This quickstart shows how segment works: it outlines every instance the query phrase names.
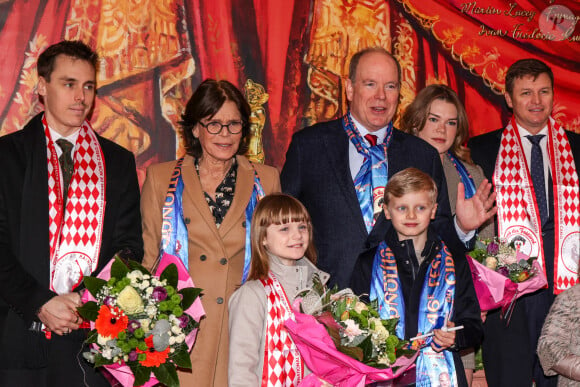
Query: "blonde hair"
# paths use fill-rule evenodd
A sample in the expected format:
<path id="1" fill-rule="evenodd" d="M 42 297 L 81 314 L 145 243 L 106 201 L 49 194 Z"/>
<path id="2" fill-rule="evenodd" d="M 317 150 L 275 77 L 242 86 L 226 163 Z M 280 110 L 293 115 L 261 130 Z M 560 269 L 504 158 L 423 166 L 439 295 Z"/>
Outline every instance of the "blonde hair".
<path id="1" fill-rule="evenodd" d="M 426 173 L 416 168 L 407 168 L 396 173 L 389 179 L 384 192 L 384 204 L 388 206 L 391 197 L 400 198 L 406 194 L 425 191 L 429 193 L 433 203 L 437 202 L 438 189 L 433 179 Z"/>
<path id="2" fill-rule="evenodd" d="M 305 252 L 305 257 L 313 263 L 316 263 L 316 250 L 313 241 L 313 236 L 311 219 L 309 213 L 301 202 L 291 196 L 284 194 L 279 193 L 268 195 L 261 199 L 256 206 L 251 223 L 251 247 L 252 255 L 248 280 L 266 279 L 269 271 L 269 259 L 267 250 L 263 243 L 267 233 L 267 229 L 270 225 L 274 224 L 278 225 L 293 222 L 303 222 L 307 224 L 309 235 L 309 244 Z"/>

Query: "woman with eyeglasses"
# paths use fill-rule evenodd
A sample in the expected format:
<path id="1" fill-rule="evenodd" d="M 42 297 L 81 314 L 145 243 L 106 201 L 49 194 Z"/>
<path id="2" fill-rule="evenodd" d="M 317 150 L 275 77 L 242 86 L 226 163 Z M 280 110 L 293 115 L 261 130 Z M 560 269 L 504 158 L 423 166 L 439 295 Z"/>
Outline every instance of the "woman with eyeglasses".
<path id="1" fill-rule="evenodd" d="M 178 371 L 181 386 L 227 386 L 228 369 L 228 300 L 235 289 L 245 281 L 249 268 L 249 230 L 253 210 L 258 200 L 265 195 L 280 191 L 279 173 L 275 168 L 250 162 L 244 155 L 248 148 L 250 132 L 250 107 L 241 92 L 231 82 L 208 79 L 201 83 L 188 102 L 182 117 L 180 134 L 187 154 L 179 160 L 149 166 L 142 191 L 141 204 L 145 250 L 144 265 L 154 267 L 161 250 L 180 257 L 187 267 L 196 287 L 202 288 L 202 302 L 206 315 L 202 320 L 191 356 L 193 371 Z"/>

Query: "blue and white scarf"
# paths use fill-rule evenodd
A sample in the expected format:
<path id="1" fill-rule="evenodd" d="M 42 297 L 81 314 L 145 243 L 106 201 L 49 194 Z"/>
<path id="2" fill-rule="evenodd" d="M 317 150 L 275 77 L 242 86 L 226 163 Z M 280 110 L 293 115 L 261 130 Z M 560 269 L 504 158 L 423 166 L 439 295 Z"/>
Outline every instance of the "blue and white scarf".
<path id="1" fill-rule="evenodd" d="M 168 254 L 178 257 L 183 263 L 186 268 L 188 268 L 188 234 L 187 227 L 184 220 L 182 202 L 183 189 L 184 187 L 181 168 L 184 158 L 177 159 L 177 161 L 171 177 L 168 189 L 162 210 L 161 243 L 160 252 L 160 256 L 165 252 Z"/>
<path id="2" fill-rule="evenodd" d="M 425 276 L 420 298 L 418 316 L 418 335 L 442 328 L 447 315 L 451 320 L 455 294 L 455 274 L 454 261 L 445 244 L 441 241 L 441 250 L 430 264 Z M 396 328 L 396 334 L 400 339 L 405 339 L 405 304 L 398 272 L 396 258 L 384 240 L 377 249 L 373 263 L 371 282 L 370 300 L 378 299 L 380 317 L 384 319 L 399 318 L 399 322 Z M 445 350 L 438 353 L 433 350 L 430 345 L 434 337 L 428 337 L 420 351 L 416 366 L 416 386 L 438 386 L 440 374 L 447 373 L 451 380 L 453 386 L 457 386 L 457 380 L 452 352 Z"/>
<path id="3" fill-rule="evenodd" d="M 349 112 L 343 118 L 343 127 L 350 140 L 360 154 L 364 156 L 364 161 L 354 180 L 354 184 L 357 196 L 362 213 L 367 232 L 370 232 L 375 222 L 374 214 L 379 213 L 382 209 L 382 202 L 385 188 L 388 178 L 388 172 L 387 151 L 392 135 L 392 122 L 388 125 L 383 143 L 370 147 L 364 142 L 360 134 L 352 120 Z"/>
<path id="4" fill-rule="evenodd" d="M 188 267 L 188 232 L 184 219 L 182 202 L 183 188 L 184 187 L 181 168 L 184 158 L 180 158 L 177 162 L 172 175 L 162 211 L 163 218 L 162 220 L 160 256 L 164 252 L 176 256 Z M 242 279 L 243 284 L 246 280 L 249 272 L 251 257 L 250 227 L 253 214 L 258 201 L 265 196 L 263 188 L 256 170 L 254 168 L 254 176 L 253 188 L 251 196 L 245 211 L 246 218 L 245 251 L 243 274 Z"/>
<path id="5" fill-rule="evenodd" d="M 245 283 L 249 273 L 251 258 L 251 242 L 250 235 L 251 227 L 250 227 L 254 211 L 257 204 L 259 200 L 260 200 L 265 196 L 263 188 L 256 170 L 254 168 L 254 178 L 253 189 L 252 194 L 245 211 L 246 217 L 245 251 L 244 264 L 242 280 L 242 284 Z"/>
<path id="6" fill-rule="evenodd" d="M 451 161 L 455 167 L 459 175 L 461 181 L 464 185 L 465 189 L 465 199 L 469 199 L 469 198 L 473 197 L 477 189 L 473 180 L 473 179 L 462 162 L 449 151 L 446 154 Z"/>

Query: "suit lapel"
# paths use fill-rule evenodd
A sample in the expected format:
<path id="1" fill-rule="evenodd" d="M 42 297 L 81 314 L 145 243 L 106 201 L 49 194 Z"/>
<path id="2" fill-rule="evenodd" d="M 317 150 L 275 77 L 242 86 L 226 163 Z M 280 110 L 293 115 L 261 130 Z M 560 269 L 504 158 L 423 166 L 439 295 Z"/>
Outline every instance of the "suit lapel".
<path id="1" fill-rule="evenodd" d="M 189 213 L 188 209 L 192 211 L 195 210 L 201 218 L 206 224 L 208 229 L 213 233 L 216 240 L 220 239 L 218 232 L 213 216 L 205 199 L 199 178 L 195 169 L 194 160 L 192 156 L 186 156 L 183 163 L 182 168 L 183 180 L 184 184 L 183 203 L 184 217 L 189 218 L 194 218 L 193 214 Z M 193 208 L 187 204 L 190 202 Z"/>
<path id="2" fill-rule="evenodd" d="M 219 229 L 219 233 L 222 237 L 228 233 L 244 214 L 248 203 L 251 197 L 253 191 L 254 175 L 254 169 L 250 162 L 243 156 L 236 156 L 238 164 L 235 192 L 233 201 Z M 245 226 L 250 227 L 250 225 Z"/>
<path id="3" fill-rule="evenodd" d="M 346 205 L 352 213 L 355 218 L 360 220 L 357 222 L 359 230 L 366 235 L 367 233 L 362 214 L 354 186 L 353 180 L 350 172 L 349 155 L 349 139 L 342 127 L 342 120 L 337 120 L 333 129 L 340 133 L 333 133 L 323 137 L 323 148 L 319 151 L 325 151 L 329 159 L 332 170 L 336 183 L 340 188 L 343 195 L 343 201 L 337 201 L 337 205 Z"/>

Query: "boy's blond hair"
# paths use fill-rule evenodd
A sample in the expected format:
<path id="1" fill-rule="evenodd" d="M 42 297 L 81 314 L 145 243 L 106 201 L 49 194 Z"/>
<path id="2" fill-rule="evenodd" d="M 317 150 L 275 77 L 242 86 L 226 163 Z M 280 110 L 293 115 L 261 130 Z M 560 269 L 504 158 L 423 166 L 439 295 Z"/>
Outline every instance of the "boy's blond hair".
<path id="1" fill-rule="evenodd" d="M 392 197 L 399 198 L 406 194 L 424 191 L 428 192 L 434 204 L 437 202 L 438 189 L 433 179 L 427 174 L 416 168 L 407 168 L 396 173 L 389 179 L 384 192 L 384 204 L 387 205 Z"/>

